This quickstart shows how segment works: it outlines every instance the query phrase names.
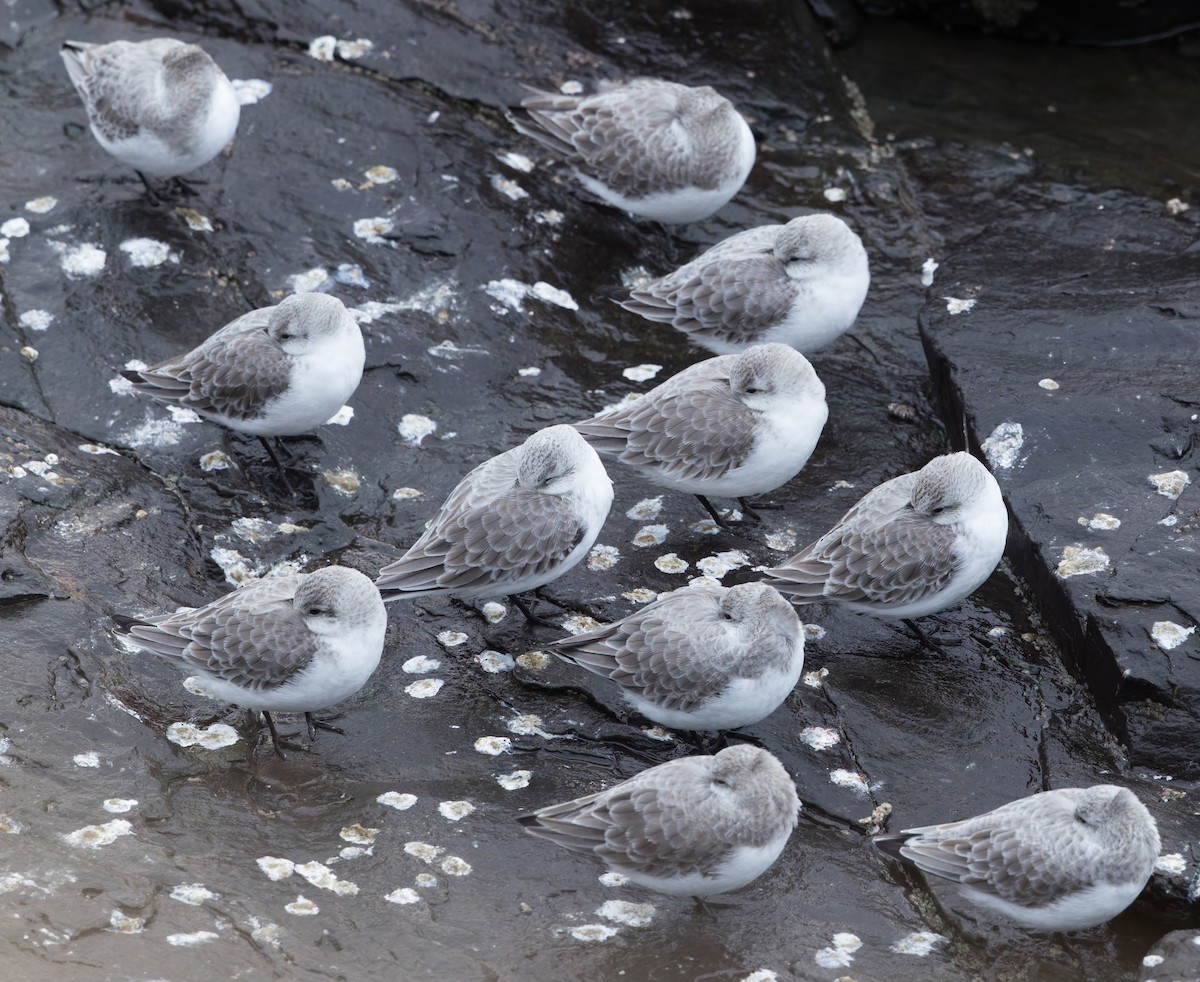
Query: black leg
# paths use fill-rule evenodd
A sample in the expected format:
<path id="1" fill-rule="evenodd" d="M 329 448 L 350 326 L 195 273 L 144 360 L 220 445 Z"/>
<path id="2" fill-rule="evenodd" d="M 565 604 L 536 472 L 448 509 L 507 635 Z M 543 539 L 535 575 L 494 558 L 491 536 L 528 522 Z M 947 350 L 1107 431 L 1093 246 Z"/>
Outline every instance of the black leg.
<path id="1" fill-rule="evenodd" d="M 290 495 L 295 496 L 296 492 L 290 481 L 284 468 L 278 457 L 266 438 L 259 436 L 258 439 L 275 465 L 286 488 Z"/>
<path id="2" fill-rule="evenodd" d="M 703 495 L 694 495 L 718 526 L 727 531 L 732 531 L 729 525 L 716 510 L 709 500 Z"/>
<path id="3" fill-rule="evenodd" d="M 925 648 L 936 652 L 944 656 L 946 653 L 940 645 L 925 634 L 916 623 L 912 619 L 904 618 L 902 622 L 915 639 Z"/>
<path id="4" fill-rule="evenodd" d="M 163 202 L 161 197 L 145 174 L 140 171 L 135 171 L 142 182 L 145 188 L 147 196 L 153 205 L 160 206 Z"/>
<path id="5" fill-rule="evenodd" d="M 552 622 L 535 614 L 524 600 L 519 595 L 513 594 L 510 598 L 513 603 L 521 612 L 529 623 L 545 627 L 554 628 L 558 629 L 558 625 L 556 625 Z"/>
<path id="6" fill-rule="evenodd" d="M 279 736 L 272 718 L 269 712 L 263 710 L 262 715 L 266 722 L 270 732 L 274 750 L 281 760 L 286 758 L 282 748 L 282 742 Z"/>
<path id="7" fill-rule="evenodd" d="M 744 516 L 757 523 L 762 521 L 762 516 L 750 505 L 746 497 L 740 497 L 737 499 Z"/>
<path id="8" fill-rule="evenodd" d="M 317 729 L 324 730 L 342 735 L 345 735 L 345 731 L 329 722 L 318 718 L 312 712 L 305 712 L 305 717 L 308 729 L 310 741 L 315 739 Z"/>

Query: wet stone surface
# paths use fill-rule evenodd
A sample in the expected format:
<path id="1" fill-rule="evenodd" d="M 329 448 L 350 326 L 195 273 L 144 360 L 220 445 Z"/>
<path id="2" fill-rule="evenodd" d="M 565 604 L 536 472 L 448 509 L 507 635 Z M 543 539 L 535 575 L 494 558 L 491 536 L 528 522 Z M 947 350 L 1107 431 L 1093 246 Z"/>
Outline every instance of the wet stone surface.
<path id="1" fill-rule="evenodd" d="M 382 667 L 311 750 L 278 761 L 240 715 L 189 692 L 171 668 L 113 643 L 109 616 L 200 604 L 255 576 L 337 560 L 371 573 L 403 552 L 465 470 L 546 424 L 582 417 L 703 357 L 672 331 L 642 322 L 608 302 L 640 269 L 657 275 L 735 230 L 809 210 L 836 210 L 861 231 L 872 258 L 873 287 L 855 330 L 813 360 L 829 391 L 830 422 L 805 473 L 772 496 L 762 525 L 715 533 L 694 500 L 656 490 L 613 468 L 617 499 L 593 559 L 545 589 L 541 611 L 566 627 L 616 617 L 710 569 L 736 584 L 818 535 L 867 489 L 949 448 L 917 328 L 924 260 L 945 258 L 984 223 L 1014 210 L 1013 185 L 1050 197 L 1031 160 L 980 138 L 968 148 L 940 140 L 899 154 L 870 121 L 891 102 L 847 88 L 800 6 L 779 26 L 774 5 L 643 5 L 369 5 L 322 3 L 135 4 L 55 17 L 33 8 L 19 46 L 0 55 L 10 110 L 0 115 L 5 177 L 0 222 L 7 225 L 0 352 L 0 618 L 7 643 L 0 711 L 0 899 L 13 978 L 284 977 L 614 978 L 787 977 L 795 978 L 1133 978 L 1150 944 L 1175 924 L 1195 868 L 1191 783 L 1125 761 L 1113 710 L 1058 648 L 1053 605 L 1002 568 L 972 599 L 927 624 L 944 653 L 923 652 L 896 626 L 811 607 L 806 679 L 778 712 L 741 735 L 773 750 L 796 778 L 805 811 L 779 863 L 751 886 L 703 908 L 603 881 L 601 865 L 534 841 L 511 819 L 520 811 L 594 791 L 696 745 L 648 729 L 604 685 L 538 653 L 558 632 L 527 628 L 518 612 L 431 599 L 393 605 Z M 890 802 L 892 829 L 966 815 L 1043 788 L 1104 781 L 1130 784 L 1158 816 L 1169 861 L 1131 911 L 1069 943 L 946 915 L 923 886 L 879 857 L 864 832 Z M 746 189 L 714 219 L 666 235 L 585 200 L 564 169 L 514 133 L 502 115 L 527 82 L 543 85 L 645 73 L 716 85 L 752 118 L 761 154 Z M 149 363 L 195 344 L 233 316 L 298 289 L 328 289 L 357 311 L 367 344 L 367 373 L 343 421 L 295 443 L 297 497 L 288 497 L 259 447 L 125 394 L 116 371 L 133 358 Z M 164 35 L 200 40 L 233 79 L 255 80 L 233 149 L 200 172 L 200 196 L 158 209 L 91 139 L 56 52 L 62 40 Z"/>

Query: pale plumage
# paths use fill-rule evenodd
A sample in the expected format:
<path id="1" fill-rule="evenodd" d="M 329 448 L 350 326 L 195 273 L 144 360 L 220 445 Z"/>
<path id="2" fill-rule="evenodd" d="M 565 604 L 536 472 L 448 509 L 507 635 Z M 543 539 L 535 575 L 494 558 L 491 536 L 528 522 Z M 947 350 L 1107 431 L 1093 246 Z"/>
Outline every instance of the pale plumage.
<path id="1" fill-rule="evenodd" d="M 149 368 L 122 372 L 136 391 L 160 402 L 190 409 L 233 430 L 261 437 L 289 436 L 310 432 L 333 416 L 355 391 L 362 377 L 365 351 L 361 330 L 339 299 L 316 293 L 290 296 L 276 306 L 257 309 L 234 320 L 193 350 Z"/>
<path id="2" fill-rule="evenodd" d="M 649 320 L 671 324 L 696 343 L 718 354 L 735 353 L 762 342 L 782 342 L 806 353 L 829 343 L 852 326 L 866 295 L 870 279 L 867 256 L 860 239 L 840 218 L 825 213 L 798 217 L 783 225 L 762 226 L 730 236 L 676 271 L 633 290 L 621 306 Z"/>
<path id="3" fill-rule="evenodd" d="M 934 613 L 955 604 L 979 587 L 994 570 L 1003 553 L 1007 534 L 1007 512 L 997 483 L 986 467 L 968 453 L 960 452 L 935 458 L 919 471 L 906 474 L 877 486 L 852 507 L 831 530 L 779 567 L 765 571 L 771 583 L 792 600 L 803 603 L 827 601 L 879 617 L 912 618 Z"/>
<path id="4" fill-rule="evenodd" d="M 1070 788 L 1043 792 L 1005 804 L 985 814 L 957 822 L 905 830 L 899 834 L 878 836 L 873 840 L 888 853 L 912 863 L 928 875 L 956 882 L 964 898 L 999 912 L 1029 928 L 1046 931 L 1070 931 L 1095 926 L 1116 916 L 1134 901 L 1150 877 L 1161 845 L 1155 820 L 1130 790 L 1110 785 L 1098 785 L 1086 789 Z"/>
<path id="5" fill-rule="evenodd" d="M 66 41 L 60 51 L 71 80 L 85 106 L 93 134 L 104 149 L 145 176 L 174 177 L 187 173 L 212 160 L 234 137 L 241 109 L 231 83 L 209 55 L 198 46 L 165 37 L 141 42 L 116 41 L 105 45 Z"/>
<path id="6" fill-rule="evenodd" d="M 722 521 L 706 498 L 710 495 L 741 498 L 772 491 L 797 475 L 812 454 L 828 416 L 824 386 L 805 357 L 785 344 L 756 345 L 739 355 L 719 356 L 693 365 L 633 401 L 620 405 L 574 425 L 600 454 L 613 457 L 656 484 L 695 495 L 718 522 Z"/>
<path id="7" fill-rule="evenodd" d="M 535 90 L 521 104 L 528 112 L 528 120 L 513 119 L 516 129 L 569 160 L 583 186 L 605 202 L 633 214 L 666 223 L 696 222 L 716 212 L 738 192 L 753 166 L 756 151 L 752 132 L 732 104 L 708 86 L 694 88 L 657 79 L 642 78 L 623 84 L 601 84 L 594 95 L 566 95 Z"/>
<path id="8" fill-rule="evenodd" d="M 541 809 L 518 818 L 530 833 L 573 851 L 591 853 L 636 884 L 664 894 L 702 896 L 738 889 L 759 876 L 777 859 L 797 821 L 800 804 L 793 781 L 778 760 L 765 749 L 739 744 L 712 755 L 676 759 L 651 768 L 626 781 L 597 794 Z"/>
<path id="9" fill-rule="evenodd" d="M 215 697 L 247 709 L 264 711 L 278 750 L 279 743 L 269 712 L 309 713 L 332 706 L 361 689 L 380 662 L 386 628 L 386 612 L 376 586 L 361 572 L 333 565 L 308 574 L 272 577 L 254 582 L 203 607 L 181 609 L 172 614 L 143 618 L 119 618 L 118 635 L 131 645 L 154 654 L 201 678 L 205 689 Z"/>
<path id="10" fill-rule="evenodd" d="M 400 559 L 381 569 L 377 582 L 385 600 L 444 593 L 464 598 L 502 597 L 535 589 L 571 570 L 591 549 L 609 512 L 613 487 L 597 455 L 570 426 L 560 425 L 539 430 L 522 444 L 477 466 L 457 485 L 418 541 Z"/>
<path id="11" fill-rule="evenodd" d="M 802 672 L 804 659 L 804 629 L 792 606 L 771 586 L 761 583 L 748 583 L 732 587 L 696 585 L 667 593 L 621 620 L 589 632 L 552 643 L 547 650 L 594 673 L 614 680 L 628 703 L 645 718 L 668 727 L 691 730 L 729 729 L 756 723 L 774 711 L 795 687 Z"/>

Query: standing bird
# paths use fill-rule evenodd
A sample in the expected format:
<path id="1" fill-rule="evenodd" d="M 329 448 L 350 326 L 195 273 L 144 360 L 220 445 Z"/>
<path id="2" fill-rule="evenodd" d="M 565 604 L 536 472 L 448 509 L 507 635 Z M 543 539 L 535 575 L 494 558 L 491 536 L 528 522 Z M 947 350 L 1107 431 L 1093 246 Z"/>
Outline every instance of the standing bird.
<path id="1" fill-rule="evenodd" d="M 188 408 L 232 430 L 257 436 L 288 483 L 283 468 L 266 438 L 306 434 L 331 418 L 357 389 L 366 359 L 361 329 L 340 300 L 320 293 L 291 295 L 277 305 L 254 310 L 229 323 L 190 352 L 145 369 L 121 372 L 137 392 L 163 403 Z"/>
<path id="2" fill-rule="evenodd" d="M 657 79 L 639 78 L 627 83 L 601 83 L 595 95 L 567 95 L 530 89 L 531 95 L 521 101 L 529 120 L 512 119 L 517 130 L 567 159 L 584 187 L 605 202 L 634 215 L 669 224 L 696 222 L 714 214 L 740 190 L 753 166 L 757 149 L 749 126 L 730 101 L 709 87 L 691 87 Z"/>
<path id="3" fill-rule="evenodd" d="M 305 713 L 311 736 L 314 727 L 336 729 L 315 719 L 312 713 L 342 701 L 363 687 L 380 662 L 387 623 L 386 611 L 375 585 L 364 574 L 346 567 L 330 566 L 311 573 L 272 577 L 256 581 L 201 608 L 183 608 L 171 614 L 145 618 L 118 618 L 118 636 L 133 646 L 169 660 L 187 672 L 196 674 L 214 697 L 247 709 L 261 711 L 268 725 L 276 752 L 282 757 L 281 743 L 271 712 Z"/>
<path id="4" fill-rule="evenodd" d="M 766 750 L 743 744 L 729 747 L 712 756 L 696 756 L 672 760 L 648 769 L 604 791 L 517 817 L 527 831 L 572 851 L 593 853 L 635 884 L 661 893 L 682 896 L 705 896 L 738 889 L 758 877 L 777 859 L 797 821 L 800 804 L 794 783 L 780 762 Z"/>
<path id="5" fill-rule="evenodd" d="M 649 320 L 673 325 L 691 340 L 717 354 L 732 354 L 763 342 L 782 342 L 806 354 L 830 342 L 851 328 L 865 298 L 870 279 L 867 255 L 860 238 L 840 218 L 825 213 L 798 217 L 783 225 L 762 226 L 728 237 L 676 271 L 636 289 L 621 306 Z"/>
<path id="6" fill-rule="evenodd" d="M 787 345 L 773 343 L 753 347 L 738 355 L 719 356 L 694 364 L 633 401 L 618 405 L 574 426 L 603 455 L 612 456 L 656 484 L 695 495 L 717 524 L 727 527 L 707 497 L 713 495 L 738 498 L 746 514 L 756 517 L 744 498 L 774 490 L 795 476 L 804 466 L 815 447 L 828 416 L 824 386 L 805 357 Z"/>
<path id="7" fill-rule="evenodd" d="M 1152 874 L 1161 844 L 1155 820 L 1130 790 L 1107 784 L 1084 789 L 1068 788 L 1038 793 L 1006 804 L 974 818 L 874 837 L 874 842 L 890 855 L 910 862 L 926 874 L 956 882 L 964 898 L 1000 913 L 1031 929 L 1054 932 L 1079 930 L 1103 923 L 1119 914 L 1137 898 Z"/>
<path id="8" fill-rule="evenodd" d="M 780 566 L 766 571 L 769 581 L 792 600 L 801 603 L 828 601 L 878 617 L 901 619 L 925 643 L 923 635 L 910 619 L 938 612 L 966 597 L 985 581 L 1002 558 L 1009 519 L 999 487 L 988 469 L 966 451 L 936 457 L 920 470 L 887 481 L 867 493 L 828 532 Z"/>
<path id="9" fill-rule="evenodd" d="M 230 81 L 203 48 L 165 37 L 139 42 L 118 41 L 100 45 L 67 40 L 60 51 L 71 81 L 84 103 L 95 138 L 107 152 L 135 169 L 152 199 L 158 200 L 149 177 L 176 178 L 208 163 L 233 139 L 239 120 L 240 106 Z"/>
<path id="10" fill-rule="evenodd" d="M 451 493 L 418 541 L 398 560 L 382 568 L 376 581 L 385 601 L 436 594 L 470 598 L 491 598 L 512 595 L 514 602 L 530 622 L 543 623 L 516 594 L 534 590 L 568 572 L 587 555 L 602 528 L 613 499 L 612 484 L 598 456 L 570 426 L 556 425 L 537 431 L 520 446 L 493 457 L 468 473 Z"/>
<path id="11" fill-rule="evenodd" d="M 546 646 L 563 659 L 616 682 L 627 702 L 643 717 L 667 727 L 690 730 L 723 730 L 754 724 L 776 710 L 799 681 L 804 661 L 804 630 L 795 610 L 774 588 L 761 582 L 733 586 L 689 586 L 667 593 L 618 622 Z"/>

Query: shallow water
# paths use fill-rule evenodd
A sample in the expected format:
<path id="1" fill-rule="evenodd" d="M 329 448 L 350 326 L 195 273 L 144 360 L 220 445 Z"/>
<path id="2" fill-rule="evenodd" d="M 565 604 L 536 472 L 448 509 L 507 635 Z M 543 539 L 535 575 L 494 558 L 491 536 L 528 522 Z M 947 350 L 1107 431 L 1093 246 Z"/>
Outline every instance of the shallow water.
<path id="1" fill-rule="evenodd" d="M 31 228 L 0 267 L 5 327 L 2 401 L 57 424 L 57 431 L 5 410 L 4 556 L 21 587 L 3 596 L 0 809 L 17 832 L 0 838 L 0 894 L 9 977 L 22 979 L 401 978 L 745 979 L 761 969 L 796 978 L 1131 978 L 1144 950 L 1172 923 L 1145 903 L 1069 944 L 945 917 L 921 884 L 876 855 L 859 822 L 887 800 L 895 829 L 979 810 L 1052 784 L 1092 783 L 1121 766 L 1119 751 L 1042 631 L 1037 614 L 1005 572 L 933 627 L 946 655 L 922 654 L 898 628 L 818 607 L 806 670 L 829 672 L 747 733 L 774 751 L 796 777 L 806 810 L 784 857 L 752 887 L 705 905 L 601 885 L 599 865 L 529 838 L 511 818 L 520 811 L 592 791 L 692 748 L 649 738 L 599 682 L 525 654 L 556 635 L 436 599 L 393 605 L 383 666 L 311 751 L 276 760 L 235 715 L 184 692 L 171 669 L 115 647 L 107 632 L 112 611 L 146 612 L 213 599 L 246 573 L 333 558 L 371 572 L 401 553 L 464 471 L 544 424 L 585 416 L 631 390 L 641 391 L 699 357 L 670 331 L 641 323 L 609 302 L 630 270 L 659 272 L 738 228 L 809 209 L 836 209 L 861 230 L 872 257 L 873 286 L 855 331 L 813 359 L 829 390 L 830 422 L 810 464 L 744 537 L 698 532 L 699 506 L 613 471 L 617 497 L 601 543 L 616 549 L 616 565 L 579 568 L 543 592 L 566 611 L 616 618 L 633 607 L 625 592 L 681 586 L 705 557 L 743 550 L 732 584 L 820 532 L 867 489 L 947 448 L 916 332 L 921 263 L 1011 204 L 1011 182 L 1110 182 L 1157 195 L 1195 178 L 1195 154 L 1169 154 L 1171 113 L 1140 113 L 1141 92 L 1103 84 L 1123 71 L 1176 79 L 1179 104 L 1200 93 L 1192 61 L 1157 66 L 1136 52 L 1051 53 L 1006 42 L 937 37 L 878 21 L 837 63 L 866 93 L 864 117 L 801 24 L 775 31 L 714 4 L 552 10 L 516 3 L 394 8 L 331 3 L 189 10 L 183 3 L 66 13 L 31 31 L 0 62 L 11 109 L 0 117 L 5 217 L 24 216 Z M 565 171 L 511 132 L 499 108 L 519 98 L 518 80 L 545 84 L 638 71 L 715 83 L 753 116 L 762 152 L 746 191 L 714 219 L 666 236 L 585 201 Z M 194 344 L 237 313 L 294 289 L 298 283 L 327 287 L 362 312 L 369 364 L 349 422 L 297 443 L 314 473 L 299 499 L 285 497 L 260 449 L 116 392 L 108 383 L 129 358 L 152 362 Z M 60 41 L 203 31 L 205 45 L 232 78 L 270 80 L 273 91 L 245 109 L 234 150 L 205 169 L 194 215 L 153 208 L 76 124 L 83 118 L 56 54 Z M 171 722 L 236 724 L 239 742 L 215 750 L 169 742 Z M 311 38 L 333 31 L 376 44 L 358 60 L 324 64 L 305 53 Z M 1080 102 L 1055 97 L 1078 127 L 1044 128 L 1040 110 L 1070 57 Z M 166 243 L 162 264 L 137 268 L 122 244 L 139 237 Z M 106 252 L 94 276 L 62 264 L 83 243 Z M 1085 111 L 1100 90 L 1111 107 L 1102 139 Z M 271 879 L 264 856 L 320 868 Z M 487 650 L 513 656 L 514 669 L 491 673 L 477 657 Z M 1147 130 L 1147 159 L 1131 164 L 1126 137 Z M 663 542 L 643 548 L 632 540 L 649 524 L 667 526 Z M 54 451 L 61 484 L 29 469 Z M 810 726 L 838 735 L 827 750 L 804 741 Z M 690 564 L 674 575 L 653 566 L 669 552 Z M 654 379 L 629 381 L 625 368 L 661 364 Z M 34 309 L 54 318 L 43 331 L 19 320 Z M 200 459 L 219 451 L 231 466 L 205 472 Z M 65 838 L 93 825 L 96 848 Z M 120 449 L 120 456 L 74 449 L 95 443 Z"/>

